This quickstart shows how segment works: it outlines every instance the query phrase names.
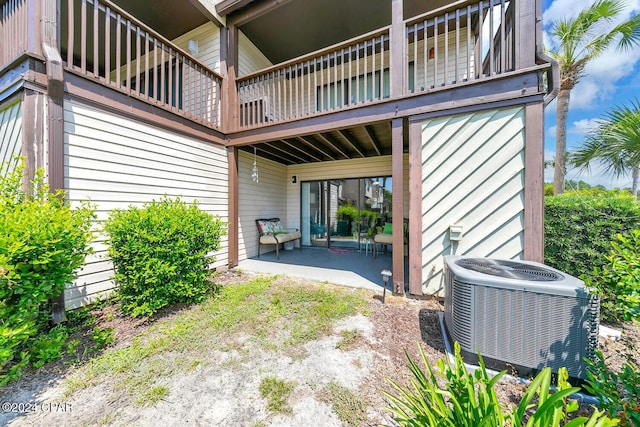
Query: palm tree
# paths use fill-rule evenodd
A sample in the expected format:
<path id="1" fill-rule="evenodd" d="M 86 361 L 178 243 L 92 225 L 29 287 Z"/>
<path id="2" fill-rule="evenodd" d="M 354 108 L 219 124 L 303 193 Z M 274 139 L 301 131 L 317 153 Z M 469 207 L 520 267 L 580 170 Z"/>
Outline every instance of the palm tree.
<path id="1" fill-rule="evenodd" d="M 628 106 L 624 105 L 615 107 L 611 112 L 607 113 L 598 126 L 587 134 L 584 143 L 578 149 L 571 153 L 571 162 L 583 171 L 588 171 L 591 162 L 596 161 L 603 165 L 607 171 L 619 176 L 625 175 L 630 172 L 632 176 L 632 191 L 634 198 L 637 198 L 638 184 L 640 172 L 640 103 L 637 99 Z"/>
<path id="2" fill-rule="evenodd" d="M 623 10 L 625 3 L 621 0 L 598 0 L 589 7 L 583 10 L 574 18 L 557 21 L 552 26 L 551 35 L 558 40 L 560 46 L 555 50 L 550 50 L 549 54 L 558 61 L 560 68 L 560 87 L 557 99 L 556 124 L 556 149 L 554 175 L 554 194 L 560 194 L 564 191 L 566 137 L 566 123 L 571 91 L 585 74 L 584 69 L 589 62 L 598 57 L 617 40 L 617 49 L 626 50 L 635 45 L 640 43 L 640 14 L 614 27 L 609 32 L 603 32 L 603 24 L 610 24 Z"/>

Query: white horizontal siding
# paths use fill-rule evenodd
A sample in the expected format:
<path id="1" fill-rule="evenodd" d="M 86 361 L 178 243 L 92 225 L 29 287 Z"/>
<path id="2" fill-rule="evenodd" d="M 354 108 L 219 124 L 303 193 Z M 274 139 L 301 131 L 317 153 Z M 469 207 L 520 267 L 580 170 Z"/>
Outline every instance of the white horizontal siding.
<path id="1" fill-rule="evenodd" d="M 286 167 L 278 163 L 259 157 L 257 159 L 257 165 L 259 173 L 259 182 L 253 182 L 251 177 L 253 164 L 253 156 L 241 151 L 238 158 L 239 188 L 239 260 L 256 256 L 258 252 L 258 234 L 255 220 L 259 218 L 266 218 L 279 217 L 286 227 L 295 227 L 287 214 L 287 194 L 285 190 L 287 183 Z M 273 247 L 266 246 L 261 249 L 261 253 L 275 249 Z"/>
<path id="2" fill-rule="evenodd" d="M 98 218 L 97 230 L 101 221 L 105 220 L 112 209 L 125 209 L 131 205 L 140 206 L 144 203 L 165 196 L 180 197 L 187 202 L 198 201 L 200 209 L 217 215 L 224 221 L 228 221 L 228 167 L 226 150 L 222 147 L 189 138 L 77 103 L 65 102 L 65 187 L 70 201 L 73 206 L 86 199 L 95 204 Z M 99 234 L 93 244 L 95 254 L 89 256 L 77 279 L 65 292 L 66 305 L 71 308 L 79 306 L 97 298 L 106 291 L 114 288 L 112 266 L 108 258 L 103 235 Z M 222 249 L 216 253 L 214 267 L 226 266 L 228 262 L 227 251 L 227 240 L 225 236 Z"/>
<path id="3" fill-rule="evenodd" d="M 7 173 L 12 172 L 17 164 L 18 158 L 22 153 L 22 122 L 21 103 L 17 101 L 1 108 L 0 111 L 0 173 L 3 177 Z"/>
<path id="4" fill-rule="evenodd" d="M 427 279 L 423 286 L 423 293 L 442 295 L 442 256 L 449 254 L 516 259 L 522 258 L 524 245 L 524 109 L 520 108 L 502 109 L 434 119 L 424 122 L 422 133 L 422 256 L 423 278 Z M 449 241 L 449 227 L 454 224 L 463 225 L 463 236 L 460 242 Z"/>
<path id="5" fill-rule="evenodd" d="M 185 51 L 190 52 L 194 58 L 214 71 L 220 74 L 220 28 L 211 22 L 208 22 L 188 32 L 173 40 L 174 43 Z M 188 45 L 190 40 L 197 42 L 198 50 L 196 53 L 191 53 Z"/>

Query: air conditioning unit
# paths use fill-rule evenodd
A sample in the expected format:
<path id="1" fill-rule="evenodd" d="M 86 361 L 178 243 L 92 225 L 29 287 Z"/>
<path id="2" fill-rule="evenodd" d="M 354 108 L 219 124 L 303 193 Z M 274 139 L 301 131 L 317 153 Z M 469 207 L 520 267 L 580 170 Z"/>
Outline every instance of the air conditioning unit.
<path id="1" fill-rule="evenodd" d="M 511 365 L 523 374 L 549 367 L 556 371 L 561 367 L 566 367 L 571 377 L 585 378 L 586 368 L 585 358 L 592 359 L 597 348 L 599 319 L 599 297 L 589 292 L 581 280 L 545 265 L 533 262 L 452 256 L 444 256 L 445 303 L 445 325 L 451 340 L 459 342 L 465 360 L 477 358 L 478 351 L 489 365 Z"/>

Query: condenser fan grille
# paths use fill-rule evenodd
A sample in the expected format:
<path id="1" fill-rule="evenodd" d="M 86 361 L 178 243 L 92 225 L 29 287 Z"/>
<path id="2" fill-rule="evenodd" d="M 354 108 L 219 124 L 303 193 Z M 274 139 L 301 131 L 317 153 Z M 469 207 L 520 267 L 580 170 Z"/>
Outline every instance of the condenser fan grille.
<path id="1" fill-rule="evenodd" d="M 496 260 L 484 258 L 464 258 L 455 261 L 456 265 L 470 270 L 489 275 L 518 280 L 541 281 L 558 281 L 563 279 L 563 277 L 551 270 L 527 264 L 516 262 L 501 260 Z"/>

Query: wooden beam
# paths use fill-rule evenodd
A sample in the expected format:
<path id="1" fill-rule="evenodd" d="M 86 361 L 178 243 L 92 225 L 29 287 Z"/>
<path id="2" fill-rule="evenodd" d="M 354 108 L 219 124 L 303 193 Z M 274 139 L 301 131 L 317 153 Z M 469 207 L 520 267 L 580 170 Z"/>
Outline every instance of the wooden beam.
<path id="1" fill-rule="evenodd" d="M 229 12 L 225 12 L 228 22 L 231 21 L 235 26 L 240 26 L 274 10 L 283 5 L 291 1 L 292 0 L 265 0 L 253 7 L 248 7 L 242 10 L 237 7 L 233 10 L 239 10 L 231 15 L 229 15 Z M 238 3 L 244 6 L 252 0 L 237 0 Z M 222 15 L 219 9 L 216 7 L 217 12 Z"/>
<path id="2" fill-rule="evenodd" d="M 294 154 L 288 151 L 276 146 L 271 143 L 265 143 L 262 145 L 265 145 L 269 147 L 286 155 L 296 159 L 304 163 L 309 163 L 309 160 L 305 159 Z M 294 161 L 288 160 L 292 163 L 297 163 Z"/>
<path id="3" fill-rule="evenodd" d="M 228 268 L 237 266 L 239 257 L 239 197 L 238 148 L 236 147 L 227 147 L 228 167 L 228 222 Z"/>
<path id="4" fill-rule="evenodd" d="M 324 142 L 324 143 L 330 146 L 341 155 L 347 159 L 351 159 L 351 157 L 342 150 L 335 142 L 331 141 L 330 137 L 326 136 L 321 133 L 318 133 L 314 135 Z"/>
<path id="5" fill-rule="evenodd" d="M 377 139 L 370 126 L 365 125 L 364 127 L 367 138 L 372 146 L 376 152 L 378 156 L 382 155 L 381 152 Z"/>
<path id="6" fill-rule="evenodd" d="M 255 0 L 222 0 L 215 6 L 216 12 L 222 16 L 227 15 L 245 6 Z"/>
<path id="7" fill-rule="evenodd" d="M 423 193 L 422 182 L 422 121 L 412 120 L 409 126 L 409 223 L 409 293 L 415 295 L 422 295 L 422 197 Z"/>
<path id="8" fill-rule="evenodd" d="M 199 0 L 188 0 L 193 6 L 218 27 L 222 29 L 223 25 L 218 18 L 205 7 L 203 3 Z"/>
<path id="9" fill-rule="evenodd" d="M 461 112 L 466 108 L 469 112 L 484 109 L 492 109 L 535 102 L 545 95 L 538 89 L 538 73 L 549 67 L 543 66 L 536 66 L 524 74 L 512 73 L 478 81 L 460 83 L 454 88 L 448 87 L 436 89 L 428 93 L 422 93 L 399 99 L 390 99 L 360 107 L 274 125 L 268 127 L 229 133 L 229 145 L 248 145 L 258 142 L 337 130 L 401 117 L 407 117 L 422 114 L 434 114 L 449 115 Z"/>
<path id="10" fill-rule="evenodd" d="M 392 198 L 392 217 L 393 246 L 392 258 L 393 288 L 394 294 L 405 294 L 404 255 L 404 198 L 401 196 Z M 392 120 L 392 190 L 395 195 L 400 195 L 404 194 L 404 186 L 403 135 L 403 119 L 400 118 Z"/>
<path id="11" fill-rule="evenodd" d="M 544 263 L 544 137 L 544 108 L 542 103 L 525 105 L 525 167 L 524 200 L 524 259 Z"/>
<path id="12" fill-rule="evenodd" d="M 289 142 L 284 139 L 279 140 L 291 148 L 309 157 L 318 162 L 322 161 L 320 158 L 316 157 L 309 153 L 305 151 L 300 149 L 300 148 Z"/>
<path id="13" fill-rule="evenodd" d="M 325 156 L 331 160 L 335 160 L 334 156 L 319 148 L 317 146 L 306 139 L 308 137 L 304 137 L 300 136 L 302 137 L 297 137 L 295 138 L 308 146 L 313 149 L 321 153 Z"/>
<path id="14" fill-rule="evenodd" d="M 353 150 L 357 152 L 362 158 L 366 157 L 359 147 L 357 147 L 355 142 L 351 140 L 351 138 L 342 130 L 337 130 L 338 135 L 349 145 L 353 148 Z"/>
<path id="15" fill-rule="evenodd" d="M 264 144 L 256 146 L 256 152 L 258 156 L 268 159 L 272 161 L 286 165 L 292 165 L 296 163 L 296 162 L 286 158 L 281 155 L 268 151 L 264 148 Z"/>

